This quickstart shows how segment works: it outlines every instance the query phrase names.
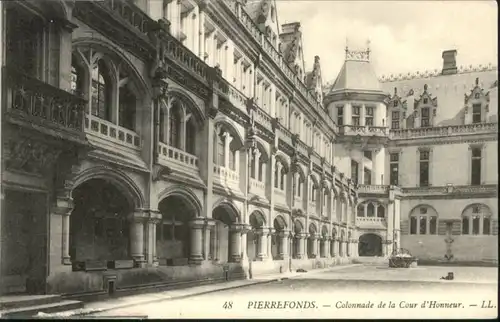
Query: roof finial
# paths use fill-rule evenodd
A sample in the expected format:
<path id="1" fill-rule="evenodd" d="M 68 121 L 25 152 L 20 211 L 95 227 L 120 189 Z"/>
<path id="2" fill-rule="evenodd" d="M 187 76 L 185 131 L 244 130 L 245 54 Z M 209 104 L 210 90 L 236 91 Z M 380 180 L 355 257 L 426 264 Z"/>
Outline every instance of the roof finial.
<path id="1" fill-rule="evenodd" d="M 424 91 L 427 91 L 428 87 L 428 85 L 426 84 L 424 84 Z"/>
<path id="2" fill-rule="evenodd" d="M 476 86 L 480 85 L 479 84 L 479 78 L 476 78 L 475 81 Z"/>
<path id="3" fill-rule="evenodd" d="M 394 87 L 394 94 L 396 97 L 397 93 L 397 87 Z"/>
<path id="4" fill-rule="evenodd" d="M 345 59 L 349 58 L 348 57 L 348 51 L 349 53 L 348 44 L 348 37 L 346 37 L 345 53 Z"/>
<path id="5" fill-rule="evenodd" d="M 367 58 L 369 61 L 370 51 L 370 45 L 371 43 L 369 38 L 367 41 L 367 52 L 366 50 L 367 54 Z"/>

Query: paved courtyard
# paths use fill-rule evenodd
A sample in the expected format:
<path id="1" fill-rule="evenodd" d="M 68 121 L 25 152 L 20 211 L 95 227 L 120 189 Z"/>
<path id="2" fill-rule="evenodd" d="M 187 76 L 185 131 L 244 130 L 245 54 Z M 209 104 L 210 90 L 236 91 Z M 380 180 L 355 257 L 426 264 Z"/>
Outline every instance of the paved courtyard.
<path id="1" fill-rule="evenodd" d="M 115 316 L 146 316 L 152 318 L 315 318 L 453 318 L 496 317 L 497 289 L 498 282 L 497 268 L 471 267 L 422 267 L 407 269 L 392 269 L 385 266 L 361 265 L 328 271 L 307 273 L 285 280 L 233 289 L 181 299 L 144 304 L 98 313 L 92 316 L 110 317 Z M 455 277 L 454 281 L 440 280 L 440 276 L 446 276 L 448 272 L 453 272 Z"/>

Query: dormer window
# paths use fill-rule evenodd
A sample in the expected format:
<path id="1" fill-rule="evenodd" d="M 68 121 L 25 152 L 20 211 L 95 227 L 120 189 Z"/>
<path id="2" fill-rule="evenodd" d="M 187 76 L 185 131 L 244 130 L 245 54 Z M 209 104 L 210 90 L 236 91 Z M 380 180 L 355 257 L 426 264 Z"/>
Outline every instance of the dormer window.
<path id="1" fill-rule="evenodd" d="M 472 124 L 481 123 L 482 119 L 481 114 L 481 104 L 473 104 L 472 113 Z"/>
<path id="2" fill-rule="evenodd" d="M 398 106 L 398 102 L 396 101 L 393 102 L 393 107 L 397 107 Z"/>
<path id="3" fill-rule="evenodd" d="M 424 98 L 423 100 L 423 104 L 428 104 L 428 98 Z"/>

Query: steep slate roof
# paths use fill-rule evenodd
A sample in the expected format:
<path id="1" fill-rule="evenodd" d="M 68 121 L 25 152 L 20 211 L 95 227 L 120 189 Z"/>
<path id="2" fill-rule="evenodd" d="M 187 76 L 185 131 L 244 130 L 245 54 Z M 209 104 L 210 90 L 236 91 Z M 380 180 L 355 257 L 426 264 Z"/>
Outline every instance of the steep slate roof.
<path id="1" fill-rule="evenodd" d="M 348 90 L 369 91 L 382 91 L 382 87 L 369 61 L 346 60 L 343 65 L 330 91 Z"/>
<path id="2" fill-rule="evenodd" d="M 401 76 L 395 79 L 394 78 L 387 80 L 383 77 L 381 85 L 382 89 L 394 96 L 394 89 L 397 88 L 397 94 L 405 106 L 406 97 L 408 97 L 411 90 L 413 90 L 415 99 L 419 99 L 424 90 L 424 85 L 428 86 L 427 90 L 433 98 L 437 98 L 437 107 L 435 119 L 437 126 L 454 125 L 462 125 L 465 111 L 464 95 L 469 95 L 475 86 L 476 78 L 478 78 L 479 87 L 483 89 L 485 93 L 490 92 L 489 115 L 489 121 L 493 122 L 497 120 L 498 108 L 498 72 L 494 66 L 486 68 L 479 68 L 459 71 L 457 74 L 445 75 L 435 72 L 429 75 L 424 74 L 420 77 L 418 76 Z M 407 111 L 410 116 L 412 111 Z"/>

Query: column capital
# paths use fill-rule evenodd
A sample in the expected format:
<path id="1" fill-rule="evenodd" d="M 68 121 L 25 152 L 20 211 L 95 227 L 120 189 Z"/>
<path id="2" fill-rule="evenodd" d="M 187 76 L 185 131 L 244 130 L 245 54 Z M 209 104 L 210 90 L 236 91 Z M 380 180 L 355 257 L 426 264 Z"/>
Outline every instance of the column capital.
<path id="1" fill-rule="evenodd" d="M 196 229 L 200 229 L 204 228 L 205 224 L 205 218 L 201 217 L 202 218 L 198 217 L 193 219 L 188 223 L 189 227 Z"/>
<path id="2" fill-rule="evenodd" d="M 234 224 L 229 227 L 230 231 L 236 232 L 240 232 L 245 233 L 250 230 L 251 230 L 251 226 L 250 225 L 242 224 Z"/>
<path id="3" fill-rule="evenodd" d="M 136 222 L 148 220 L 149 218 L 149 214 L 147 209 L 136 209 L 126 217 L 131 221 L 136 221 Z"/>
<path id="4" fill-rule="evenodd" d="M 272 235 L 272 234 L 276 233 L 276 229 L 272 228 L 268 228 L 268 235 Z"/>
<path id="5" fill-rule="evenodd" d="M 69 196 L 58 196 L 55 201 L 55 203 L 53 207 L 52 206 L 52 211 L 54 214 L 61 215 L 70 215 L 74 207 L 73 199 Z"/>
<path id="6" fill-rule="evenodd" d="M 290 231 L 286 230 L 282 230 L 284 231 L 280 231 L 279 234 L 280 237 L 286 238 L 290 236 Z"/>

